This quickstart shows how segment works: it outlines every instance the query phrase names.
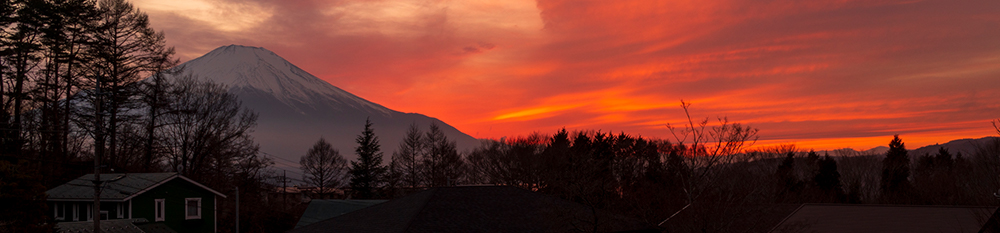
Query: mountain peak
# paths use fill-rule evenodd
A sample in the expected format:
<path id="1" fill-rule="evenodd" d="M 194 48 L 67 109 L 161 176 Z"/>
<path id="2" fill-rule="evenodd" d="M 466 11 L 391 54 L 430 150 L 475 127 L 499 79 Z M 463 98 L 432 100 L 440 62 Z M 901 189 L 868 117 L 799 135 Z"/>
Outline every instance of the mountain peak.
<path id="1" fill-rule="evenodd" d="M 202 56 L 182 64 L 178 69 L 183 69 L 181 74 L 197 74 L 197 78 L 225 85 L 232 89 L 254 90 L 272 95 L 280 101 L 294 108 L 299 112 L 305 114 L 309 106 L 315 106 L 319 102 L 333 102 L 367 110 L 373 114 L 388 114 L 391 110 L 356 96 L 332 85 L 314 76 L 294 65 L 275 53 L 262 47 L 247 46 L 234 44 L 217 48 Z"/>
<path id="2" fill-rule="evenodd" d="M 404 113 L 392 110 L 354 95 L 321 80 L 287 61 L 275 53 L 264 48 L 238 45 L 229 45 L 217 48 L 206 54 L 178 66 L 178 74 L 167 77 L 189 76 L 199 79 L 226 85 L 229 93 L 238 97 L 244 107 L 259 114 L 253 136 L 260 144 L 260 152 L 283 159 L 278 161 L 293 161 L 279 166 L 291 170 L 298 169 L 299 156 L 306 154 L 316 140 L 324 138 L 349 159 L 353 153 L 357 134 L 363 131 L 367 121 L 373 122 L 383 150 L 389 155 L 403 139 L 412 124 L 425 129 L 426 125 L 435 124 L 462 150 L 467 150 L 479 145 L 479 141 L 440 120 L 417 113 Z"/>
<path id="3" fill-rule="evenodd" d="M 228 57 L 235 56 L 239 57 L 268 58 L 267 60 L 271 60 L 275 61 L 278 60 L 285 61 L 282 58 L 273 52 L 262 47 L 247 46 L 241 45 L 231 44 L 231 45 L 219 47 L 204 55 L 201 57 L 212 57 L 219 56 Z"/>

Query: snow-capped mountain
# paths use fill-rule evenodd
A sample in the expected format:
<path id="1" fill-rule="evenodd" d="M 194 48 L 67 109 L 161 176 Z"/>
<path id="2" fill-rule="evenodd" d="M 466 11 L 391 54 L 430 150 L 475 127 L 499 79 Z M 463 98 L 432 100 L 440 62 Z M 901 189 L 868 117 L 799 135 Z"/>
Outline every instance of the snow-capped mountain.
<path id="1" fill-rule="evenodd" d="M 347 159 L 354 159 L 355 138 L 362 132 L 366 118 L 371 118 L 376 135 L 380 138 L 386 162 L 397 148 L 410 124 L 415 122 L 425 133 L 432 121 L 436 123 L 450 140 L 455 140 L 460 151 L 467 150 L 479 145 L 478 140 L 437 119 L 414 113 L 404 113 L 392 110 L 354 95 L 330 84 L 297 67 L 274 53 L 263 48 L 233 45 L 218 48 L 200 57 L 181 64 L 178 68 L 183 70 L 176 76 L 191 75 L 200 79 L 208 80 L 225 85 L 242 100 L 243 106 L 253 110 L 259 114 L 258 123 L 254 136 L 264 152 L 281 158 L 276 161 L 278 167 L 298 167 L 290 161 L 297 162 L 320 137 L 326 138 Z"/>

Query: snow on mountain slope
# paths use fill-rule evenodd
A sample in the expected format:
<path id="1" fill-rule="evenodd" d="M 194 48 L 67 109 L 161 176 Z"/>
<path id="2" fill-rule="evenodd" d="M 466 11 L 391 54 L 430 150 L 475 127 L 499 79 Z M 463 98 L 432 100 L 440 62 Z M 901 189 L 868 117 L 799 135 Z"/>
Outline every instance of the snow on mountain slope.
<path id="1" fill-rule="evenodd" d="M 224 84 L 232 88 L 251 88 L 263 91 L 276 97 L 283 103 L 293 106 L 299 103 L 308 103 L 320 101 L 333 101 L 354 109 L 362 109 L 372 113 L 388 115 L 392 110 L 358 97 L 332 85 L 304 71 L 272 52 L 263 48 L 235 45 L 231 45 L 218 48 L 200 57 L 182 64 L 185 74 L 195 74 L 202 78 L 207 78 L 217 83 Z"/>
<path id="2" fill-rule="evenodd" d="M 214 50 L 203 56 L 181 64 L 177 69 L 182 69 L 178 76 L 190 75 L 199 79 L 208 80 L 228 86 L 229 92 L 237 95 L 245 107 L 253 110 L 259 114 L 258 125 L 254 133 L 255 141 L 261 144 L 261 151 L 279 157 L 276 167 L 294 170 L 298 168 L 297 160 L 321 137 L 326 138 L 346 159 L 354 159 L 355 138 L 362 132 L 366 118 L 372 120 L 375 133 L 380 139 L 386 163 L 401 142 L 409 125 L 415 124 L 426 132 L 430 124 L 437 124 L 449 139 L 455 141 L 460 151 L 469 150 L 480 144 L 478 140 L 437 119 L 414 113 L 404 113 L 392 110 L 354 95 L 330 84 L 302 70 L 274 53 L 263 48 L 234 45 L 229 45 Z"/>

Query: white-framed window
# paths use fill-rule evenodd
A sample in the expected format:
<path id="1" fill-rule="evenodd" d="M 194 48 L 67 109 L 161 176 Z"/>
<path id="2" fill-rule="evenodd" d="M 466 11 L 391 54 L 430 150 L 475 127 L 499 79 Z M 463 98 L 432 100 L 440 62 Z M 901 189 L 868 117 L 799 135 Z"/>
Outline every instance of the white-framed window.
<path id="1" fill-rule="evenodd" d="M 73 204 L 72 207 L 72 221 L 79 221 L 79 205 L 77 204 Z"/>
<path id="2" fill-rule="evenodd" d="M 185 198 L 185 219 L 202 219 L 201 208 L 201 198 Z"/>
<path id="3" fill-rule="evenodd" d="M 117 206 L 116 210 L 116 214 L 118 219 L 123 219 L 124 217 L 125 208 L 124 207 L 125 203 L 118 203 Z"/>
<path id="4" fill-rule="evenodd" d="M 93 212 L 91 208 L 93 206 L 89 204 L 87 204 L 86 207 L 86 212 L 85 214 L 87 221 L 92 221 L 93 219 L 92 212 Z"/>
<path id="5" fill-rule="evenodd" d="M 165 203 L 164 199 L 155 199 L 154 202 L 155 202 L 155 206 L 154 210 L 155 214 L 154 218 L 156 222 L 163 221 L 165 221 Z"/>
<path id="6" fill-rule="evenodd" d="M 64 204 L 56 203 L 54 203 L 54 216 L 55 220 L 65 220 L 65 215 Z"/>

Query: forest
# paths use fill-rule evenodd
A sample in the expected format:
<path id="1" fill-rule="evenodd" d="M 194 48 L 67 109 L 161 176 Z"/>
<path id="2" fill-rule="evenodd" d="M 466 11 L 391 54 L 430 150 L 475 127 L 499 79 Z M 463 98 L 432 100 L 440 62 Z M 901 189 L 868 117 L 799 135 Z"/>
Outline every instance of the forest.
<path id="1" fill-rule="evenodd" d="M 833 155 L 798 148 L 793 144 L 770 146 L 752 146 L 758 138 L 758 129 L 722 118 L 712 121 L 707 118 L 696 120 L 689 116 L 689 122 L 681 126 L 667 126 L 675 135 L 674 140 L 649 139 L 624 133 L 561 130 L 550 135 L 534 134 L 527 136 L 483 141 L 482 145 L 473 151 L 458 153 L 432 124 L 428 132 L 421 132 L 414 124 L 387 165 L 372 164 L 383 168 L 366 170 L 370 177 L 384 177 L 362 190 L 356 184 L 358 161 L 348 167 L 337 152 L 332 153 L 331 164 L 340 164 L 322 169 L 307 161 L 321 147 L 322 141 L 302 161 L 307 184 L 369 191 L 354 198 L 390 199 L 411 192 L 415 188 L 461 185 L 497 185 L 514 186 L 570 200 L 602 210 L 641 220 L 670 232 L 727 232 L 738 231 L 765 232 L 802 203 L 886 204 L 923 205 L 984 206 L 995 205 L 1000 197 L 995 196 L 1000 185 L 1000 139 L 977 146 L 973 154 L 954 153 L 943 147 L 934 154 L 911 155 L 899 135 L 886 139 L 889 150 L 885 153 L 864 153 L 851 150 L 835 150 Z M 362 152 L 379 150 L 369 124 L 365 132 L 357 138 L 359 161 L 380 161 L 382 155 Z M 334 181 L 326 183 L 315 182 L 319 169 L 329 172 Z M 687 114 L 690 104 L 681 102 Z M 1000 133 L 996 120 L 993 127 Z M 349 180 L 350 185 L 336 179 Z"/>
<path id="2" fill-rule="evenodd" d="M 3 174 L 0 184 L 0 209 L 11 210 L 0 214 L 0 232 L 44 232 L 52 230 L 51 219 L 47 219 L 44 193 L 47 189 L 95 171 L 97 164 L 102 173 L 177 172 L 231 196 L 238 185 L 245 203 L 253 203 L 268 187 L 270 161 L 257 153 L 258 147 L 250 135 L 256 124 L 256 113 L 242 107 L 237 97 L 228 93 L 226 87 L 201 81 L 194 77 L 166 78 L 177 64 L 173 48 L 166 46 L 165 35 L 150 28 L 148 16 L 125 0 L 3 0 L 0 6 L 0 106 L 0 170 Z M 262 216 L 271 206 L 243 205 L 240 217 L 251 222 L 262 222 L 275 216 Z M 224 202 L 219 205 L 221 222 L 233 219 L 234 203 Z"/>
<path id="3" fill-rule="evenodd" d="M 379 145 L 377 126 L 367 121 L 364 131 L 358 133 L 355 161 L 349 161 L 321 137 L 300 160 L 304 185 L 342 189 L 355 199 L 391 199 L 428 187 L 464 185 L 508 185 L 566 199 L 679 232 L 720 232 L 768 229 L 765 219 L 780 218 L 778 210 L 803 203 L 907 204 L 924 205 L 996 205 L 1000 171 L 1000 141 L 978 146 L 974 153 L 962 154 L 942 149 L 935 154 L 909 155 L 902 136 L 885 139 L 890 151 L 884 154 L 818 153 L 791 145 L 756 147 L 759 129 L 723 118 L 699 118 L 689 115 L 689 103 L 680 103 L 689 122 L 665 127 L 675 137 L 668 139 L 646 138 L 621 132 L 567 131 L 485 140 L 473 151 L 459 151 L 435 124 L 424 130 L 413 124 L 400 145 Z M 262 155 L 252 135 L 258 117 L 224 87 L 194 77 L 166 78 L 178 71 L 173 48 L 166 46 L 165 35 L 150 27 L 148 17 L 125 0 L 0 0 L 0 138 L 0 209 L 17 211 L 0 211 L 0 232 L 53 232 L 52 220 L 46 216 L 45 190 L 94 171 L 96 163 L 103 173 L 177 172 L 230 196 L 240 190 L 240 232 L 282 232 L 294 226 L 298 213 L 265 196 L 282 184 L 271 159 Z M 219 223 L 235 223 L 235 202 L 219 202 Z M 233 224 L 219 224 L 220 232 L 234 232 Z M 385 147 L 396 148 L 387 158 L 383 154 Z"/>

